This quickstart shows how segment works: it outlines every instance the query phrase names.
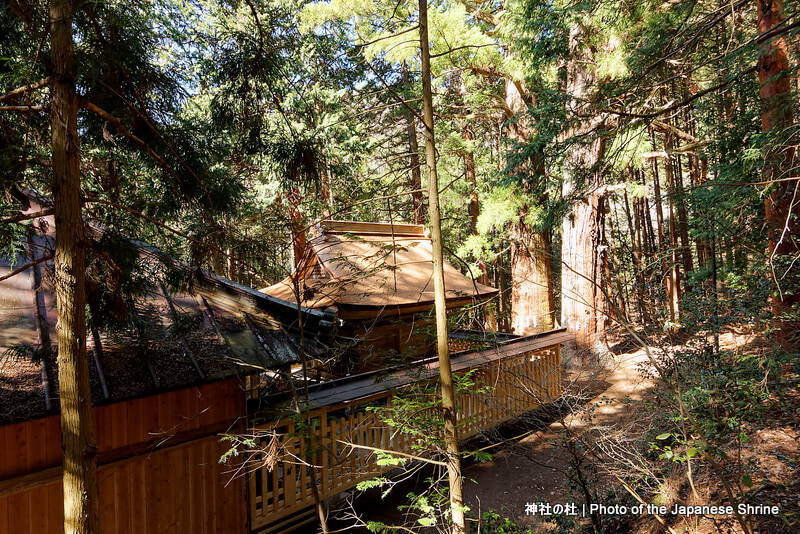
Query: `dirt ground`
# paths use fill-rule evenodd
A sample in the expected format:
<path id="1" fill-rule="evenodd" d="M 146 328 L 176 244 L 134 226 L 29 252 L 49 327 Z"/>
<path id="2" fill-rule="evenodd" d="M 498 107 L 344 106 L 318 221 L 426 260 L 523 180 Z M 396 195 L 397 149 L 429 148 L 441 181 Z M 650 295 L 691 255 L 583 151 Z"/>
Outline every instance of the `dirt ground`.
<path id="1" fill-rule="evenodd" d="M 610 359 L 603 368 L 591 366 L 578 372 L 574 370 L 565 384 L 565 391 L 587 408 L 583 413 L 558 420 L 517 440 L 509 440 L 495 453 L 492 461 L 468 466 L 463 474 L 469 481 L 465 486 L 465 502 L 480 515 L 486 511 L 495 511 L 535 530 L 540 530 L 551 518 L 540 513 L 533 513 L 529 503 L 544 503 L 552 505 L 576 504 L 579 516 L 583 515 L 584 498 L 568 487 L 567 472 L 572 455 L 563 446 L 564 424 L 573 432 L 580 433 L 588 427 L 622 422 L 630 414 L 630 402 L 640 400 L 653 384 L 639 373 L 638 366 L 647 361 L 643 350 L 621 354 Z"/>

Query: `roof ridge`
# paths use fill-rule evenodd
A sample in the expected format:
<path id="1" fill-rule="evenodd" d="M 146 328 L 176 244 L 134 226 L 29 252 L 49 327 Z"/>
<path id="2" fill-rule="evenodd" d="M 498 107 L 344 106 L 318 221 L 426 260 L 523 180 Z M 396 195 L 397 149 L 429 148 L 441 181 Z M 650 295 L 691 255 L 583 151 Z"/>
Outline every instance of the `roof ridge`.
<path id="1" fill-rule="evenodd" d="M 318 222 L 321 234 L 342 234 L 346 233 L 361 234 L 394 236 L 405 235 L 417 236 L 421 238 L 428 238 L 429 234 L 424 225 L 420 224 L 385 222 L 373 222 L 351 221 L 327 219 Z"/>

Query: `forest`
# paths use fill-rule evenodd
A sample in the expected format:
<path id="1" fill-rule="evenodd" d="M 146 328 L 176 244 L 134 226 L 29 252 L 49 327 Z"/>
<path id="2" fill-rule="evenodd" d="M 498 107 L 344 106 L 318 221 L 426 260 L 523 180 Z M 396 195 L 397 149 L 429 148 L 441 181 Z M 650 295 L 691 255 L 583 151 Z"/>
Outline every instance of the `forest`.
<path id="1" fill-rule="evenodd" d="M 389 241 L 368 254 L 411 255 L 417 242 L 394 241 L 423 224 L 429 245 L 430 301 L 413 319 L 425 328 L 427 355 L 439 359 L 434 385 L 381 414 L 388 426 L 405 425 L 432 442 L 410 454 L 377 450 L 380 464 L 411 470 L 404 484 L 384 477 L 358 484 L 385 511 L 372 517 L 353 502 L 337 515 L 319 494 L 315 462 L 306 457 L 309 498 L 316 502 L 317 520 L 297 531 L 504 533 L 541 532 L 800 532 L 800 90 L 800 4 L 778 0 L 349 0 L 3 0 L 0 4 L 0 254 L 0 307 L 10 309 L 13 278 L 23 275 L 52 282 L 53 348 L 37 314 L 38 343 L 13 344 L 11 319 L 0 313 L 0 397 L 14 390 L 8 369 L 52 358 L 58 375 L 63 466 L 63 523 L 52 532 L 107 532 L 98 505 L 98 418 L 91 413 L 99 344 L 118 339 L 127 328 L 147 338 L 144 300 L 154 291 L 186 295 L 217 333 L 226 326 L 210 297 L 198 297 L 200 271 L 232 291 L 264 290 L 291 311 L 298 361 L 256 377 L 295 395 L 297 444 L 311 451 L 318 422 L 306 410 L 318 381 L 415 365 L 416 355 L 397 350 L 363 365 L 314 353 L 331 304 L 313 304 L 314 288 L 297 280 L 318 275 L 325 255 L 313 239 L 336 221 L 377 224 L 346 246 L 365 247 L 373 228 L 390 228 Z M 529 341 L 564 329 L 557 396 L 504 429 L 467 442 L 459 395 L 485 387 L 475 374 L 451 374 L 452 332 L 489 332 Z M 12 475 L 0 469 L 0 532 L 16 532 L 12 506 L 3 503 Z M 252 454 L 253 437 L 225 435 L 225 462 Z M 189 353 L 197 350 L 172 303 L 173 322 L 166 330 Z M 458 307 L 450 306 L 456 274 L 470 279 Z M 484 470 L 510 482 L 483 495 Z M 346 338 L 367 344 L 378 322 Z M 555 504 L 578 503 L 578 513 L 549 511 Z M 279 295 L 268 290 L 287 280 L 295 285 Z M 393 280 L 413 274 L 392 263 Z M 529 490 L 528 481 L 542 479 L 543 493 Z M 336 315 L 342 337 L 345 304 Z M 0 446 L 11 451 L 10 430 Z"/>

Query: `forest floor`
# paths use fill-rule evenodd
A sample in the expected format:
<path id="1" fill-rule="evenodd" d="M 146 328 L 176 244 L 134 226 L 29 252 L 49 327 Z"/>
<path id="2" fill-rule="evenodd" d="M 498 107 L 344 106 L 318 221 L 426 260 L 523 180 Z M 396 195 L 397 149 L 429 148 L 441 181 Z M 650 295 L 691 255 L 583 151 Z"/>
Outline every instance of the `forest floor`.
<path id="1" fill-rule="evenodd" d="M 492 460 L 464 464 L 465 500 L 473 517 L 482 517 L 484 513 L 497 514 L 535 532 L 571 532 L 580 524 L 591 530 L 591 520 L 582 507 L 589 502 L 636 504 L 612 469 L 597 467 L 604 462 L 587 461 L 599 457 L 589 450 L 596 446 L 601 454 L 616 443 L 621 449 L 642 442 L 660 409 L 654 395 L 656 382 L 648 372 L 649 362 L 644 350 L 620 340 L 603 363 L 574 365 L 565 383 L 570 409 L 531 413 L 523 420 L 504 425 L 485 441 L 471 444 L 492 453 Z M 800 391 L 795 387 L 782 397 L 782 401 L 744 429 L 751 439 L 727 444 L 729 456 L 738 457 L 753 480 L 749 503 L 778 505 L 782 516 L 750 516 L 749 527 L 753 534 L 800 533 L 800 413 Z M 713 476 L 710 469 L 697 465 L 693 474 L 696 491 L 689 490 L 684 464 L 676 464 L 676 475 L 660 488 L 660 503 L 671 507 L 675 504 L 724 504 L 724 491 L 718 477 Z M 667 531 L 652 514 L 622 514 L 607 511 L 598 517 L 605 532 L 644 533 Z M 418 476 L 387 500 L 363 499 L 356 509 L 369 511 L 364 517 L 392 524 L 405 519 L 396 509 L 405 494 L 424 482 Z M 693 518 L 690 522 L 669 514 L 664 518 L 675 532 L 743 532 L 732 517 Z M 720 339 L 723 349 L 744 351 L 753 344 L 752 336 L 727 332 Z M 561 518 L 546 514 L 541 505 L 565 506 L 575 502 L 577 516 Z M 587 498 L 575 483 L 575 460 L 579 462 L 592 494 Z M 584 443 L 585 450 L 574 450 L 568 443 Z M 514 530 L 493 530 L 497 532 L 518 532 Z"/>
<path id="2" fill-rule="evenodd" d="M 478 517 L 487 511 L 492 511 L 538 531 L 553 518 L 538 511 L 534 513 L 529 504 L 565 505 L 576 502 L 578 516 L 582 516 L 585 499 L 570 488 L 568 473 L 573 456 L 565 445 L 567 434 L 579 435 L 591 428 L 622 426 L 631 418 L 634 403 L 642 399 L 653 386 L 653 380 L 643 377 L 640 369 L 648 360 L 643 349 L 619 354 L 603 365 L 582 365 L 572 372 L 565 385 L 565 391 L 584 409 L 574 410 L 548 425 L 527 432 L 523 437 L 505 442 L 493 455 L 492 461 L 473 464 L 466 468 L 464 474 L 469 481 L 465 486 L 465 500 Z"/>

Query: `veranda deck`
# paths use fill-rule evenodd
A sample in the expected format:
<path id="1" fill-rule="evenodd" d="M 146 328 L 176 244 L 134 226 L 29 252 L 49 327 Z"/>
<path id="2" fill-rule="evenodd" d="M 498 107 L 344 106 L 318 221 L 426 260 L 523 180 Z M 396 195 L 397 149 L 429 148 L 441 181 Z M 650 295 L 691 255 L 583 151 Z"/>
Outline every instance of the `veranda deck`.
<path id="1" fill-rule="evenodd" d="M 401 370 L 333 381 L 321 385 L 309 393 L 310 410 L 307 416 L 282 417 L 275 422 L 254 426 L 251 430 L 255 444 L 242 467 L 248 470 L 248 498 L 251 532 L 275 532 L 299 513 L 314 506 L 315 500 L 312 484 L 316 484 L 319 498 L 326 499 L 355 487 L 358 483 L 395 469 L 395 465 L 379 465 L 378 451 L 390 451 L 401 457 L 419 457 L 422 439 L 385 423 L 376 411 L 367 411 L 367 406 L 391 405 L 394 394 L 410 391 L 411 385 L 435 378 L 438 374 L 438 361 L 428 359 L 422 362 L 413 370 Z M 454 354 L 452 364 L 454 373 L 472 372 L 472 380 L 476 387 L 459 395 L 457 399 L 460 439 L 468 438 L 558 398 L 561 392 L 560 346 L 572 337 L 563 329 L 512 340 L 486 350 Z"/>

